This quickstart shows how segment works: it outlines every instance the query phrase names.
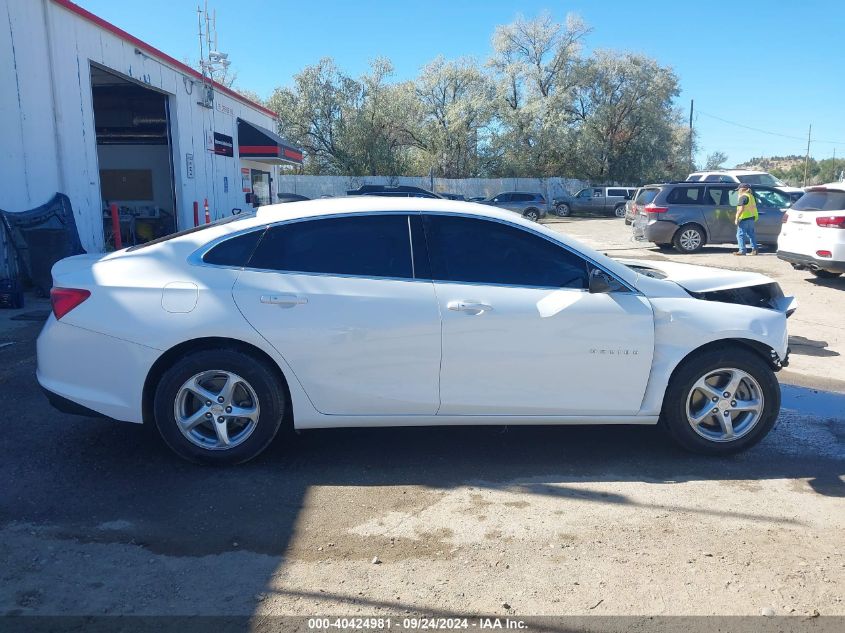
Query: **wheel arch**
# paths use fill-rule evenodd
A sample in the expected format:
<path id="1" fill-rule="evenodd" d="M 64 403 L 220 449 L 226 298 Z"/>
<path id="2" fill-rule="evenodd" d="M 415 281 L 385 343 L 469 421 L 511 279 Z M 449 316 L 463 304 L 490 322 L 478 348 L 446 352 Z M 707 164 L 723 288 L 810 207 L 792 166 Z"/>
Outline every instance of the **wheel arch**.
<path id="1" fill-rule="evenodd" d="M 144 383 L 142 394 L 142 418 L 145 425 L 154 423 L 154 397 L 156 388 L 163 374 L 177 359 L 194 352 L 224 348 L 229 349 L 235 349 L 266 363 L 276 375 L 285 392 L 285 418 L 293 429 L 293 410 L 290 390 L 286 376 L 275 360 L 264 351 L 252 344 L 236 339 L 221 337 L 203 337 L 182 342 L 165 351 L 153 364 L 148 373 Z"/>
<path id="2" fill-rule="evenodd" d="M 782 361 L 774 348 L 765 343 L 752 339 L 735 337 L 720 339 L 703 344 L 687 353 L 675 366 L 670 374 L 668 384 L 672 382 L 680 368 L 688 361 L 692 359 L 696 355 L 708 351 L 731 347 L 745 349 L 753 353 L 769 365 L 775 371 L 782 369 Z"/>

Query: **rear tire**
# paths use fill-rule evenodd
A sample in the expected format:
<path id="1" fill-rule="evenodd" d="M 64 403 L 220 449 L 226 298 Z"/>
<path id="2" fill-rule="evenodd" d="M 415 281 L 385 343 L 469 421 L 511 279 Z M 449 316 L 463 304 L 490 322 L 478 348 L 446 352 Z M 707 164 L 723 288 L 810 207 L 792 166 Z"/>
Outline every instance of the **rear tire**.
<path id="1" fill-rule="evenodd" d="M 200 350 L 184 356 L 163 374 L 156 389 L 154 399 L 155 422 L 161 437 L 174 452 L 188 461 L 217 465 L 230 465 L 242 463 L 254 458 L 270 444 L 281 426 L 286 408 L 286 389 L 279 381 L 277 374 L 265 361 L 233 349 Z"/>
<path id="2" fill-rule="evenodd" d="M 538 210 L 533 208 L 530 208 L 525 211 L 523 215 L 524 218 L 534 222 L 538 222 L 540 218 L 540 214 Z"/>
<path id="3" fill-rule="evenodd" d="M 816 277 L 820 279 L 830 279 L 838 277 L 843 274 L 840 272 L 835 272 L 823 270 L 812 270 L 811 268 L 810 272 Z"/>
<path id="4" fill-rule="evenodd" d="M 693 224 L 688 224 L 679 228 L 676 232 L 673 238 L 673 244 L 676 250 L 685 254 L 691 254 L 700 251 L 706 243 L 706 236 L 704 230 L 699 225 Z"/>
<path id="5" fill-rule="evenodd" d="M 614 213 L 617 218 L 624 218 L 625 216 L 625 205 L 619 205 L 614 208 Z"/>
<path id="6" fill-rule="evenodd" d="M 781 399 L 780 386 L 769 364 L 754 352 L 740 347 L 725 346 L 693 354 L 681 363 L 674 373 L 665 393 L 660 422 L 675 442 L 687 450 L 706 455 L 727 455 L 750 448 L 768 434 L 778 417 Z M 750 409 L 755 401 L 760 406 L 758 411 Z M 732 386 L 731 379 L 738 380 Z"/>

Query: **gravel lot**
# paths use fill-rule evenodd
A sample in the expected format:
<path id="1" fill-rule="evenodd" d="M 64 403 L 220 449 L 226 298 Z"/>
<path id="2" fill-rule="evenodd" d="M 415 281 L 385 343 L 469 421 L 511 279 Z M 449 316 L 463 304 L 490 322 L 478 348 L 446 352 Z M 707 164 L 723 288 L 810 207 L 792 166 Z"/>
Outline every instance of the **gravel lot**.
<path id="1" fill-rule="evenodd" d="M 51 409 L 35 385 L 34 341 L 41 324 L 0 317 L 0 359 L 0 384 L 5 408 L 0 454 L 0 613 L 11 614 L 419 614 L 722 615 L 844 615 L 845 440 L 845 280 L 818 281 L 769 255 L 735 259 L 729 248 L 713 247 L 696 256 L 683 256 L 633 244 L 621 219 L 572 219 L 549 224 L 613 255 L 655 258 L 761 271 L 775 278 L 802 303 L 791 321 L 793 364 L 780 377 L 785 386 L 784 411 L 773 433 L 753 451 L 728 459 L 710 459 L 679 453 L 654 427 L 397 429 L 313 431 L 280 441 L 255 462 L 233 469 L 202 468 L 182 463 L 143 427 L 61 415 Z"/>

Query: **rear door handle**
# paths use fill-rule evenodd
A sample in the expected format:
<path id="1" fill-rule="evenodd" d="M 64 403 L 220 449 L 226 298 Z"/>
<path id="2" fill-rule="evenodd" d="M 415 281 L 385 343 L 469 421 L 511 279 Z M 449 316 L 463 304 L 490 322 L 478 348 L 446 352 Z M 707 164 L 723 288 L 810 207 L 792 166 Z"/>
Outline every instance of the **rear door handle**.
<path id="1" fill-rule="evenodd" d="M 472 314 L 483 314 L 481 313 L 492 311 L 493 307 L 491 305 L 471 300 L 455 300 L 448 302 L 447 307 L 449 310 L 462 312 L 466 312 Z"/>
<path id="2" fill-rule="evenodd" d="M 279 305 L 283 307 L 293 307 L 297 305 L 307 304 L 307 298 L 298 296 L 293 294 L 279 294 L 275 295 L 262 295 L 260 298 L 260 302 L 264 304 L 272 304 Z"/>

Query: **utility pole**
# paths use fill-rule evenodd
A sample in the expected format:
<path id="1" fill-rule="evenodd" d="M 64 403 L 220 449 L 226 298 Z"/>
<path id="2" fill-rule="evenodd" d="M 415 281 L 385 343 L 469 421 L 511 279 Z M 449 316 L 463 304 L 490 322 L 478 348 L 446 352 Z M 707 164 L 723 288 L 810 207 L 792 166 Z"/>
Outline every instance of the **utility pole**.
<path id="1" fill-rule="evenodd" d="M 693 172 L 695 171 L 695 167 L 693 159 L 693 120 L 694 104 L 694 100 L 691 99 L 690 107 L 689 126 L 689 155 L 690 171 Z"/>
<path id="2" fill-rule="evenodd" d="M 802 186 L 806 187 L 807 184 L 808 166 L 811 138 L 812 125 L 810 123 L 808 134 L 807 153 L 806 151 L 805 161 L 803 182 Z"/>

